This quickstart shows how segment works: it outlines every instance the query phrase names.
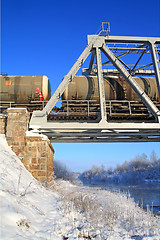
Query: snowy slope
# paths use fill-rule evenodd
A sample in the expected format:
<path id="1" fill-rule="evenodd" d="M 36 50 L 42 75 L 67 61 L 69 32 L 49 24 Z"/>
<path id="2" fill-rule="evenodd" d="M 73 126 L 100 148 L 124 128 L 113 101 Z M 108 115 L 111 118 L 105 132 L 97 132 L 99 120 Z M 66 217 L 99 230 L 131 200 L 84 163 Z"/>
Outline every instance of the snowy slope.
<path id="1" fill-rule="evenodd" d="M 5 139 L 1 134 L 0 139 L 0 210 L 1 214 L 0 235 L 0 239 L 6 240 L 13 239 L 32 239 L 36 240 L 45 239 L 62 239 L 63 233 L 66 232 L 66 225 L 68 225 L 68 229 L 72 229 L 72 223 L 68 224 L 68 219 L 63 217 L 62 212 L 61 214 L 60 200 L 59 196 L 54 192 L 50 190 L 45 189 L 41 184 L 32 177 L 30 173 L 26 170 L 21 162 L 18 158 L 10 149 L 7 144 Z"/>
<path id="2" fill-rule="evenodd" d="M 25 239 L 30 240 L 34 240 L 83 239 L 106 239 L 113 240 L 128 239 L 148 240 L 152 239 L 156 240 L 160 240 L 160 218 L 154 216 L 150 213 L 146 213 L 141 209 L 137 207 L 133 200 L 121 195 L 97 189 L 92 189 L 74 185 L 68 182 L 60 181 L 55 183 L 54 189 L 50 190 L 45 188 L 37 181 L 33 177 L 25 168 L 21 162 L 8 146 L 3 135 L 0 135 L 0 211 L 1 215 L 0 230 L 0 240 L 21 240 Z"/>

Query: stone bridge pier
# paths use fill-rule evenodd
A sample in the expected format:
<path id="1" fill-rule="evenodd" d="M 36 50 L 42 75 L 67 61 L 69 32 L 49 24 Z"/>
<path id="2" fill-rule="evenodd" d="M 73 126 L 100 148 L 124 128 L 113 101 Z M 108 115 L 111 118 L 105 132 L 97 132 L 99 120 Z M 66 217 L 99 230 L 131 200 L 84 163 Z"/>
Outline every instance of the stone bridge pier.
<path id="1" fill-rule="evenodd" d="M 8 144 L 20 159 L 28 171 L 39 181 L 44 185 L 51 184 L 53 180 L 53 164 L 54 150 L 49 140 L 46 136 L 39 134 L 35 134 L 28 132 L 29 114 L 25 108 L 11 108 L 7 110 L 7 116 L 1 114 L 0 119 L 1 126 L 0 131 L 1 134 L 5 134 Z"/>

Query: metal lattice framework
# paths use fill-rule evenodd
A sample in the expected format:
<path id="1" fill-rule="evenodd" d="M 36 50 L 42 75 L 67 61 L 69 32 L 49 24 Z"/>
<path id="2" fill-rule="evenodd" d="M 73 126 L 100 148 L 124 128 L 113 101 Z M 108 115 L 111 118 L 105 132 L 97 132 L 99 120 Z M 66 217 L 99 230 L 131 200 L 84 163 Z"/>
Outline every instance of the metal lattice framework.
<path id="1" fill-rule="evenodd" d="M 114 36 L 110 36 L 107 34 L 106 36 L 98 35 L 89 35 L 87 39 L 88 42 L 86 47 L 82 53 L 63 80 L 47 104 L 42 111 L 37 111 L 33 112 L 29 127 L 33 129 L 38 129 L 49 137 L 52 142 L 155 142 L 160 141 L 160 111 L 142 88 L 138 85 L 133 76 L 140 75 L 155 75 L 159 97 L 160 97 L 160 82 L 159 61 L 160 49 L 159 51 L 160 38 Z M 83 74 L 88 75 L 97 74 L 98 78 L 100 109 L 100 120 L 98 123 L 84 122 L 56 122 L 47 121 L 47 117 L 50 113 L 60 97 L 75 75 L 82 66 L 85 61 L 91 53 L 90 63 L 88 69 L 83 69 Z M 107 121 L 105 97 L 103 77 L 104 74 L 113 75 L 121 75 L 136 93 L 148 109 L 155 119 L 155 122 L 151 123 L 137 122 L 109 122 Z M 131 66 L 120 58 L 128 55 L 132 53 L 139 53 L 138 58 L 135 64 Z M 150 55 L 151 62 L 147 63 L 142 66 L 137 65 L 146 53 Z M 102 63 L 102 52 L 107 59 Z M 96 65 L 94 65 L 94 60 L 96 57 Z M 110 67 L 105 68 L 108 63 Z"/>

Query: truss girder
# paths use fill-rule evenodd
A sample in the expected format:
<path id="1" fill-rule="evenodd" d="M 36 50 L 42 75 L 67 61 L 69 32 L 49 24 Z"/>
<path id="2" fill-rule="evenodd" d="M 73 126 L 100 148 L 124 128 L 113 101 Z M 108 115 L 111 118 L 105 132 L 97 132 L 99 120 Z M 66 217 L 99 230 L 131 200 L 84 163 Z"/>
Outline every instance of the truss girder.
<path id="1" fill-rule="evenodd" d="M 157 81 L 158 91 L 160 86 L 160 80 L 158 64 L 158 59 L 156 53 L 155 44 L 160 44 L 160 38 L 121 37 L 117 36 L 105 36 L 90 35 L 88 38 L 88 45 L 65 77 L 43 110 L 44 111 L 34 111 L 30 123 L 30 128 L 38 128 L 40 131 L 48 136 L 52 142 L 149 142 L 160 141 L 160 111 L 154 104 L 134 79 L 128 70 L 125 68 L 122 61 L 118 57 L 122 56 L 134 51 L 139 48 L 141 48 L 141 55 L 134 67 L 134 71 L 140 71 L 141 68 L 135 68 L 149 46 L 152 54 L 152 57 L 154 69 Z M 97 61 L 97 70 L 99 87 L 99 91 L 101 115 L 100 121 L 99 123 L 79 122 L 53 122 L 47 121 L 47 116 L 53 108 L 60 97 L 70 82 L 91 52 L 92 53 L 88 72 L 92 72 L 95 68 L 92 68 L 95 56 Z M 118 122 L 107 122 L 106 115 L 105 99 L 103 77 L 104 69 L 102 69 L 101 55 L 101 51 L 106 55 L 110 62 L 114 65 L 116 69 L 111 69 L 121 74 L 134 90 L 156 119 L 157 123 Z M 135 50 L 131 49 L 117 57 L 106 45 L 106 43 L 110 43 L 141 44 Z"/>
<path id="2" fill-rule="evenodd" d="M 52 142 L 159 142 L 160 140 L 160 125 L 158 124 L 138 124 L 130 123 L 132 124 L 125 123 L 121 123 L 117 124 L 113 123 L 106 123 L 102 122 L 98 124 L 89 124 L 87 127 L 87 124 L 81 125 L 77 123 L 72 124 L 72 126 L 68 123 L 60 125 L 55 126 L 53 127 L 51 132 L 51 128 L 45 128 L 41 129 L 42 133 L 43 133 L 48 136 L 48 137 L 51 141 Z"/>
<path id="3" fill-rule="evenodd" d="M 142 88 L 141 88 L 130 74 L 123 66 L 120 62 L 118 58 L 111 52 L 107 46 L 103 44 L 102 46 L 102 50 L 103 52 L 108 58 L 112 63 L 125 79 L 143 102 L 148 108 L 154 116 L 157 119 L 155 120 L 160 122 L 160 112 L 158 108 L 155 105 L 150 99 Z"/>
<path id="4" fill-rule="evenodd" d="M 152 56 L 153 63 L 155 74 L 157 85 L 158 90 L 159 94 L 159 99 L 160 97 L 160 76 L 159 67 L 158 65 L 159 61 L 158 57 L 156 53 L 156 45 L 155 47 L 154 43 L 150 43 L 150 47 Z"/>
<path id="5" fill-rule="evenodd" d="M 105 121 L 97 123 L 87 123 L 71 122 L 73 123 L 65 122 L 47 122 L 47 118 L 45 117 L 36 119 L 41 120 L 41 124 L 39 121 L 39 126 L 37 127 L 43 134 L 47 135 L 52 142 L 160 142 L 160 123 L 122 123 L 124 122 L 118 123 L 109 123 Z"/>

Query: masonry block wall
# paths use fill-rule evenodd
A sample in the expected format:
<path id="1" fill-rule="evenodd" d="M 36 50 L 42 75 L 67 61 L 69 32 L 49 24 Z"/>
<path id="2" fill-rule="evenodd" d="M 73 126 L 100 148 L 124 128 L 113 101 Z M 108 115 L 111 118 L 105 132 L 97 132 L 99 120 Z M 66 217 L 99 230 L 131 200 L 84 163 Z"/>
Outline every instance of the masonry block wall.
<path id="1" fill-rule="evenodd" d="M 44 137 L 31 137 L 29 136 L 25 138 L 25 155 L 22 161 L 26 167 L 32 174 L 34 177 L 42 183 L 44 184 L 52 182 L 53 178 L 53 158 L 54 150 L 48 138 L 44 139 L 42 138 Z"/>
<path id="2" fill-rule="evenodd" d="M 0 134 L 5 134 L 6 130 L 6 115 L 2 114 L 0 114 Z"/>
<path id="3" fill-rule="evenodd" d="M 6 138 L 9 146 L 12 146 L 12 149 L 16 154 L 18 156 L 21 158 L 23 158 L 25 153 L 25 140 L 26 132 L 28 129 L 29 118 L 29 114 L 25 108 L 18 109 L 14 108 L 11 108 L 7 110 L 7 115 L 8 113 L 6 132 Z"/>
<path id="4" fill-rule="evenodd" d="M 53 160 L 54 150 L 50 142 L 46 136 L 45 137 L 40 135 L 36 136 L 26 136 L 26 132 L 28 129 L 29 118 L 29 114 L 25 108 L 17 109 L 19 108 L 11 108 L 7 110 L 8 116 L 6 130 L 6 138 L 9 146 L 12 146 L 12 149 L 21 160 L 28 171 L 30 171 L 33 176 L 42 183 L 46 185 L 46 183 L 51 183 L 53 179 Z M 3 118 L 0 118 L 0 122 L 3 122 Z M 0 131 L 5 132 L 5 128 Z"/>

